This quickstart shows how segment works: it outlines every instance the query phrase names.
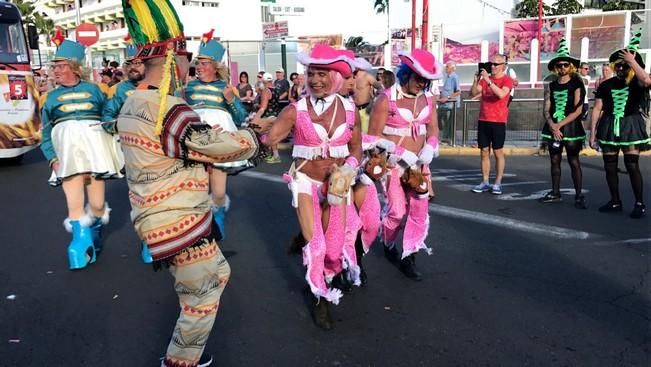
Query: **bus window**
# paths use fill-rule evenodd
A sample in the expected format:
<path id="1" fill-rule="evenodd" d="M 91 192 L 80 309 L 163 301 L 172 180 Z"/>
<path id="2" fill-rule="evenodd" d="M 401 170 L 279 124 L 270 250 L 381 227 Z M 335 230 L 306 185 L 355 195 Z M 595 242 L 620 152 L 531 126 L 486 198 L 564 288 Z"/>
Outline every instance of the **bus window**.
<path id="1" fill-rule="evenodd" d="M 21 27 L 21 23 L 17 20 L 13 21 L 9 19 L 0 20 L 0 63 L 28 63 L 29 61 L 24 33 Z"/>

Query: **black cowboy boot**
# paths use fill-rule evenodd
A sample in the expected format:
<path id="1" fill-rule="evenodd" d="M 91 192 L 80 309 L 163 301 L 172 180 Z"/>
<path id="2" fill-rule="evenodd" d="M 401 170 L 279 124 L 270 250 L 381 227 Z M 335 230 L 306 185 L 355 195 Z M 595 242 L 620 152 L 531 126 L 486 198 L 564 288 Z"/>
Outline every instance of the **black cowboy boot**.
<path id="1" fill-rule="evenodd" d="M 364 255 L 364 251 L 363 246 L 361 239 L 361 234 L 358 234 L 355 244 L 357 263 L 360 269 L 360 281 L 362 286 L 365 286 L 367 283 L 367 275 L 362 264 L 362 259 Z"/>
<path id="2" fill-rule="evenodd" d="M 383 247 L 385 256 L 389 261 L 394 263 L 398 261 L 400 258 L 398 251 L 395 245 L 394 246 L 390 248 L 386 246 L 386 243 Z"/>
<path id="3" fill-rule="evenodd" d="M 416 281 L 421 281 L 422 279 L 421 273 L 417 271 L 415 264 L 415 256 L 416 255 L 412 254 L 401 260 L 400 265 L 400 270 L 409 278 Z"/>
<path id="4" fill-rule="evenodd" d="M 317 299 L 317 300 L 314 306 L 314 320 L 317 326 L 325 330 L 329 330 L 332 329 L 332 320 L 329 312 L 328 303 L 325 299 Z"/>
<path id="5" fill-rule="evenodd" d="M 307 243 L 302 233 L 302 232 L 299 231 L 299 233 L 291 239 L 288 247 L 287 252 L 290 255 L 301 255 L 302 253 L 302 249 Z"/>
<path id="6" fill-rule="evenodd" d="M 331 283 L 331 286 L 340 290 L 344 293 L 348 293 L 352 292 L 352 285 L 348 279 L 346 275 L 346 271 L 342 269 L 342 271 L 334 276 Z"/>

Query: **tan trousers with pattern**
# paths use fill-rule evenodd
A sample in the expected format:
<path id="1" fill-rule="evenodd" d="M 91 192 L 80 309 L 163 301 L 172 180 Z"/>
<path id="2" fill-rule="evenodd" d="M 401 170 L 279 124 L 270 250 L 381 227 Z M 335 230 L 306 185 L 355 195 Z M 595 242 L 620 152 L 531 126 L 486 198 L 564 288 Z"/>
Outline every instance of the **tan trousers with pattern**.
<path id="1" fill-rule="evenodd" d="M 205 244 L 186 249 L 174 257 L 169 269 L 175 280 L 175 290 L 179 298 L 181 310 L 164 361 L 165 367 L 191 367 L 196 366 L 201 356 L 213 326 L 219 306 L 220 298 L 230 276 L 230 267 L 215 241 L 209 242 L 207 240 Z"/>

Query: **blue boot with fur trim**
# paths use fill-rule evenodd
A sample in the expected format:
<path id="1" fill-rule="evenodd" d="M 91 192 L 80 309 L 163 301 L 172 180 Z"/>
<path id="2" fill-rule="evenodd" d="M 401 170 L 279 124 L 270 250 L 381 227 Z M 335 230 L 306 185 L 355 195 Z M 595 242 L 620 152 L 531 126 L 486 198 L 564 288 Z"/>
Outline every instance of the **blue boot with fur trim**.
<path id="1" fill-rule="evenodd" d="M 85 216 L 77 220 L 66 219 L 63 224 L 67 230 L 72 233 L 72 240 L 68 247 L 69 268 L 73 270 L 85 268 L 87 265 L 96 261 L 96 253 L 93 241 L 93 232 L 90 226 L 93 220 L 88 216 Z"/>
<path id="2" fill-rule="evenodd" d="M 102 237 L 102 227 L 109 223 L 110 217 L 110 213 L 111 209 L 106 202 L 104 206 L 104 211 L 103 215 L 99 217 L 92 215 L 92 211 L 91 211 L 89 206 L 87 204 L 86 210 L 87 214 L 92 217 L 92 222 L 91 227 L 93 234 L 93 242 L 95 249 L 97 253 L 101 252 L 103 248 Z"/>
<path id="3" fill-rule="evenodd" d="M 230 205 L 230 198 L 226 194 L 224 204 L 221 206 L 214 205 L 212 209 L 213 219 L 216 225 L 219 232 L 215 237 L 219 240 L 225 240 L 225 219 L 226 213 L 229 209 Z"/>

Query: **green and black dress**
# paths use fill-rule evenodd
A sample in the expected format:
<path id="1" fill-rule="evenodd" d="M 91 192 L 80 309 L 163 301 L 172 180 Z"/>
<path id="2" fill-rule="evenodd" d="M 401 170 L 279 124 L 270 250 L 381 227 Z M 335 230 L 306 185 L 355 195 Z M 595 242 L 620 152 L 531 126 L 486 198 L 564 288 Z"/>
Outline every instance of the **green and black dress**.
<path id="1" fill-rule="evenodd" d="M 636 77 L 627 85 L 624 79 L 614 77 L 603 82 L 599 87 L 596 93 L 596 98 L 601 99 L 603 105 L 602 109 L 603 113 L 597 125 L 596 139 L 602 147 L 608 149 L 620 148 L 637 149 L 641 151 L 649 150 L 651 140 L 646 130 L 645 116 L 649 114 L 649 88 L 640 86 Z"/>
<path id="2" fill-rule="evenodd" d="M 584 85 L 581 79 L 574 75 L 567 83 L 559 83 L 558 79 L 550 83 L 550 115 L 553 121 L 557 123 L 561 121 L 578 108 L 582 110 L 584 100 L 586 93 Z M 577 141 L 583 144 L 586 134 L 581 121 L 581 114 L 575 120 L 563 126 L 561 130 L 564 142 Z M 542 130 L 542 136 L 544 140 L 551 141 L 555 140 L 548 124 L 545 123 Z M 575 100 L 575 93 L 578 88 L 581 91 L 579 101 Z"/>

